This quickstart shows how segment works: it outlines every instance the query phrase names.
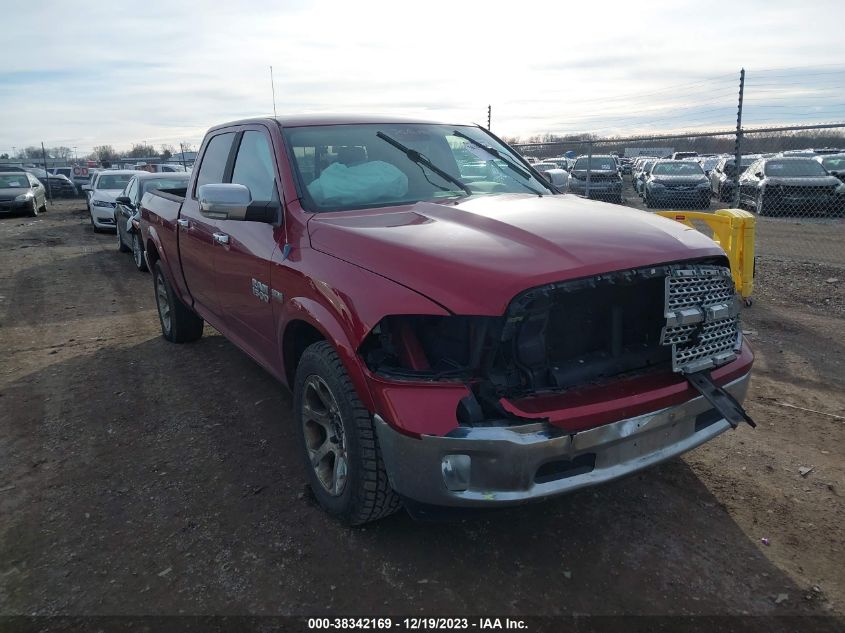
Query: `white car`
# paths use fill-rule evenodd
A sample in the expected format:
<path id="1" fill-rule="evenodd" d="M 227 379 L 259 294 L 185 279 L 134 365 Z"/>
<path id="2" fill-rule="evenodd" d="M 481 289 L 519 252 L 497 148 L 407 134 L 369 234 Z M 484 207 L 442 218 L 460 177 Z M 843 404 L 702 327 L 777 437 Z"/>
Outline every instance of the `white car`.
<path id="1" fill-rule="evenodd" d="M 92 225 L 95 231 L 108 230 L 115 230 L 114 214 L 116 197 L 121 194 L 129 181 L 134 175 L 147 172 L 135 170 L 101 170 L 91 176 L 90 184 L 83 187 L 88 193 L 88 206 Z"/>

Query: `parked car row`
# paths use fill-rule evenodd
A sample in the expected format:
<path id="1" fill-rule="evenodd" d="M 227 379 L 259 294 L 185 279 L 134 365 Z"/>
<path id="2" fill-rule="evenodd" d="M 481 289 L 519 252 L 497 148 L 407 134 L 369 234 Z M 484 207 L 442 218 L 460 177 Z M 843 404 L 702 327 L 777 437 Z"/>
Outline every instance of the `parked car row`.
<path id="1" fill-rule="evenodd" d="M 136 268 L 142 272 L 147 272 L 148 268 L 145 257 L 143 241 L 140 235 L 140 215 L 141 201 L 144 195 L 153 190 L 185 189 L 190 176 L 187 172 L 157 173 L 142 172 L 131 176 L 124 188 L 115 198 L 115 205 L 113 213 L 113 218 L 117 239 L 117 248 L 119 252 L 131 252 Z"/>
<path id="2" fill-rule="evenodd" d="M 623 181 L 620 166 L 615 157 L 611 155 L 594 155 L 592 156 L 581 156 L 574 163 L 570 172 L 568 191 L 577 195 L 587 196 L 591 198 L 607 200 L 619 204 L 623 204 Z"/>
<path id="3" fill-rule="evenodd" d="M 47 193 L 45 188 L 38 179 L 24 170 L 18 171 L 0 171 L 0 214 L 17 213 L 24 213 L 33 217 L 47 210 Z"/>
<path id="4" fill-rule="evenodd" d="M 77 190 L 74 184 L 65 175 L 49 173 L 42 168 L 34 167 L 25 167 L 6 165 L 0 168 L 0 173 L 27 173 L 37 179 L 39 183 L 43 186 L 48 197 L 60 198 L 73 197 L 77 196 Z"/>
<path id="5" fill-rule="evenodd" d="M 821 162 L 813 158 L 792 156 L 760 158 L 749 166 L 739 178 L 740 205 L 749 207 L 759 215 L 778 215 L 786 213 L 802 213 L 828 215 L 842 214 L 845 209 L 845 183 L 828 171 Z"/>
<path id="6" fill-rule="evenodd" d="M 162 335 L 169 342 L 187 344 L 200 338 L 207 322 L 292 391 L 293 419 L 308 482 L 320 507 L 350 525 L 376 520 L 404 507 L 415 516 L 432 516 L 438 507 L 500 507 L 540 500 L 609 481 L 683 453 L 750 419 L 741 407 L 754 359 L 739 325 L 738 302 L 726 254 L 714 241 L 671 220 L 559 193 L 549 180 L 563 170 L 556 162 L 531 166 L 484 128 L 378 117 L 300 117 L 244 120 L 214 127 L 205 136 L 192 174 L 150 174 L 136 171 L 98 172 L 90 184 L 94 226 L 116 229 L 118 251 L 132 250 L 138 267 L 149 266 Z M 580 157 L 571 164 L 567 187 L 617 202 L 621 194 L 620 164 L 614 156 Z M 669 184 L 686 178 L 693 165 L 678 161 L 659 176 Z M 591 189 L 582 177 L 589 165 Z"/>

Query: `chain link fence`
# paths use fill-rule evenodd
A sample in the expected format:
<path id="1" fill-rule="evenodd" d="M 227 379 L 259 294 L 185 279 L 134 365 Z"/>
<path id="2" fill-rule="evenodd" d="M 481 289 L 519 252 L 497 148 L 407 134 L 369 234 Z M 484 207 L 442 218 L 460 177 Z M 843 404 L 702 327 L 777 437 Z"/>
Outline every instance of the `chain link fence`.
<path id="1" fill-rule="evenodd" d="M 515 148 L 564 192 L 640 209 L 709 212 L 727 208 L 743 208 L 757 215 L 756 257 L 769 258 L 845 266 L 845 123 L 746 130 L 612 138 L 586 138 L 540 143 L 514 144 Z"/>

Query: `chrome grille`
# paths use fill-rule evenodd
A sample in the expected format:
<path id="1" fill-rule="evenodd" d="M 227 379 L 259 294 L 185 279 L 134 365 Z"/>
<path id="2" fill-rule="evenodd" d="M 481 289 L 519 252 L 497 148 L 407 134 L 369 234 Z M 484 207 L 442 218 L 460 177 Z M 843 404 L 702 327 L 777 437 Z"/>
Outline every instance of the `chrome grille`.
<path id="1" fill-rule="evenodd" d="M 719 366 L 735 359 L 740 342 L 739 305 L 730 271 L 727 267 L 707 265 L 693 265 L 681 267 L 672 267 L 666 277 L 665 308 L 666 325 L 661 332 L 661 345 L 672 345 L 672 356 L 673 370 L 677 372 L 692 372 Z"/>

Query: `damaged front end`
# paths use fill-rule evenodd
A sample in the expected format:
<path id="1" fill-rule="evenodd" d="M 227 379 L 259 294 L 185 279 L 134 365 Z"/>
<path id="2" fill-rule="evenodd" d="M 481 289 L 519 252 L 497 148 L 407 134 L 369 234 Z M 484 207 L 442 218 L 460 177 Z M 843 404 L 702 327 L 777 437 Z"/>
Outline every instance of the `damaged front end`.
<path id="1" fill-rule="evenodd" d="M 370 333 L 358 351 L 373 375 L 388 382 L 451 385 L 451 411 L 431 410 L 429 414 L 450 415 L 450 427 L 509 426 L 541 420 L 573 431 L 613 421 L 614 411 L 595 407 L 592 419 L 585 405 L 606 400 L 614 392 L 652 391 L 655 385 L 675 384 L 676 401 L 688 387 L 677 375 L 682 373 L 734 425 L 738 405 L 709 378 L 709 371 L 736 361 L 742 347 L 738 302 L 728 266 L 722 258 L 613 272 L 529 289 L 515 297 L 501 317 L 401 315 L 385 317 Z M 635 406 L 628 402 L 619 415 L 664 403 L 643 399 Z M 578 403 L 577 417 L 567 414 Z M 410 432 L 420 432 L 416 423 Z"/>

